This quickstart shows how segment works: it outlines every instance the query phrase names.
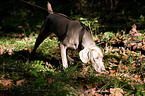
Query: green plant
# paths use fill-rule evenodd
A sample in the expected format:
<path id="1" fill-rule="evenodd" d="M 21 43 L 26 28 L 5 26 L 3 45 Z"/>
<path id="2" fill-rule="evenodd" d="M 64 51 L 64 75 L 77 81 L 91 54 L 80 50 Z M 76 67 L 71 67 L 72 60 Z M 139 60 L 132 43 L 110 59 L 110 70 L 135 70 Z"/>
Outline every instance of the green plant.
<path id="1" fill-rule="evenodd" d="M 105 32 L 103 36 L 103 39 L 107 40 L 107 41 L 114 37 L 114 36 L 113 32 Z"/>
<path id="2" fill-rule="evenodd" d="M 96 35 L 96 33 L 99 27 L 98 18 L 94 18 L 91 20 L 86 19 L 88 18 L 82 18 L 82 16 L 79 20 L 86 26 L 89 28 L 92 33 L 92 35 Z"/>

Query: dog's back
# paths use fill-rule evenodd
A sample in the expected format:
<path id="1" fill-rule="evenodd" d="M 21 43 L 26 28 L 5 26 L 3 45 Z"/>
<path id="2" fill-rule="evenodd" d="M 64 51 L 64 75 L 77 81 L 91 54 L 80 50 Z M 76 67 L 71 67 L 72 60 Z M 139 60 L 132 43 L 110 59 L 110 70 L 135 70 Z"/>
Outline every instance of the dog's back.
<path id="1" fill-rule="evenodd" d="M 49 15 L 47 18 L 47 24 L 46 25 L 49 29 L 49 31 L 54 32 L 59 38 L 58 37 L 59 41 L 60 41 L 65 33 L 66 31 L 67 25 L 71 20 L 68 19 L 61 15 L 56 14 L 58 13 L 55 14 L 56 13 Z"/>
<path id="2" fill-rule="evenodd" d="M 50 31 L 55 33 L 58 37 L 59 41 L 62 41 L 63 40 L 65 36 L 67 31 L 67 27 L 69 23 L 73 21 L 73 20 L 70 19 L 70 18 L 63 14 L 59 13 L 57 13 L 53 12 L 52 8 L 50 3 L 48 2 L 47 6 L 48 8 L 48 12 L 49 14 L 46 20 L 46 25 L 45 23 L 46 26 L 49 30 Z"/>

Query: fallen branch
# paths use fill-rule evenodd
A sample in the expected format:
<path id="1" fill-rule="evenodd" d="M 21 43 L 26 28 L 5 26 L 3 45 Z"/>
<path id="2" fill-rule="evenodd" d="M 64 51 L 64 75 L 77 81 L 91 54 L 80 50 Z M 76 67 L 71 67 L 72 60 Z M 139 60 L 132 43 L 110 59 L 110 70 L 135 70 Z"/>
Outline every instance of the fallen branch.
<path id="1" fill-rule="evenodd" d="M 111 81 L 113 77 L 105 84 L 105 85 L 100 88 L 99 93 L 102 93 L 102 89 L 108 85 Z"/>

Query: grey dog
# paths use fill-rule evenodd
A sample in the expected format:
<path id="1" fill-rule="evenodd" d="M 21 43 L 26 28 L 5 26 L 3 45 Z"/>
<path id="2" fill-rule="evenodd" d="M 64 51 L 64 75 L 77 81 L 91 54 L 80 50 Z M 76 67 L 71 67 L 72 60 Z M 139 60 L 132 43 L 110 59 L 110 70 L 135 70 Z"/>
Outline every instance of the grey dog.
<path id="1" fill-rule="evenodd" d="M 69 19 L 70 18 L 65 15 L 60 13 L 54 13 L 51 7 L 51 5 L 48 1 L 47 8 L 48 6 L 48 12 L 49 14 L 41 28 L 41 30 L 35 44 L 34 48 L 32 52 L 32 54 L 36 52 L 36 50 L 39 46 L 44 40 L 45 39 L 53 32 L 57 35 L 59 42 L 60 40 L 61 55 L 62 61 L 64 68 L 67 68 L 68 66 L 67 60 L 66 49 L 69 48 L 77 49 L 80 44 L 83 48 L 79 53 L 80 58 L 83 63 L 88 63 L 86 62 L 91 61 L 92 65 L 97 72 L 101 72 L 101 71 L 105 70 L 105 69 L 104 65 L 102 61 L 103 57 L 103 55 L 100 48 L 96 46 L 95 42 L 93 41 L 92 37 L 87 29 L 78 21 Z"/>

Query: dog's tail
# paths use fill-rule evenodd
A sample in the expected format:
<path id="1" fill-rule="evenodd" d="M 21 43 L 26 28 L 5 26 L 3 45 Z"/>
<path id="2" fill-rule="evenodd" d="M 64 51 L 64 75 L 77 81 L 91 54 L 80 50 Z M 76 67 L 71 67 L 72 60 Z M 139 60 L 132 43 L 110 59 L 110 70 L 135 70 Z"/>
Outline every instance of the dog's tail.
<path id="1" fill-rule="evenodd" d="M 53 14 L 53 11 L 50 3 L 48 2 L 47 6 L 48 10 L 49 15 L 50 14 Z"/>

